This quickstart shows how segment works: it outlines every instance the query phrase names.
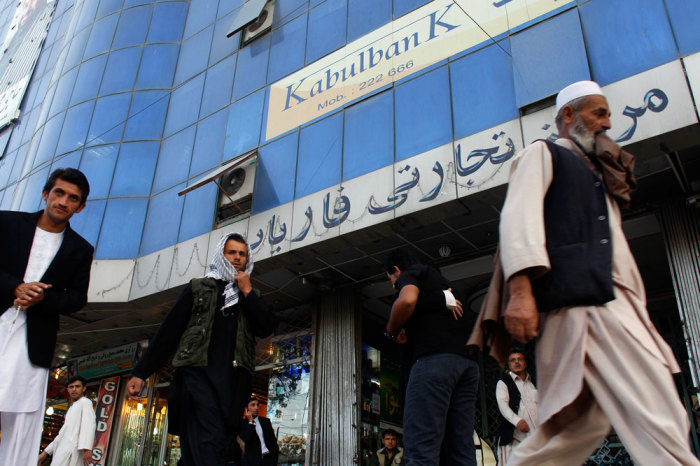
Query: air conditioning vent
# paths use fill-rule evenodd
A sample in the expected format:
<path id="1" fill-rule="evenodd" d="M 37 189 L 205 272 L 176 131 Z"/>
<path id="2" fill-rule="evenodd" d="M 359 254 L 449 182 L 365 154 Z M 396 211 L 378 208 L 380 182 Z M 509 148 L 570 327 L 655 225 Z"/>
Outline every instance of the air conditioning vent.
<path id="1" fill-rule="evenodd" d="M 219 184 L 223 191 L 219 190 L 219 200 L 217 218 L 217 222 L 223 222 L 233 218 L 250 212 L 252 205 L 252 196 L 254 185 L 256 163 L 253 163 L 246 166 L 238 167 L 220 176 Z"/>
<path id="2" fill-rule="evenodd" d="M 242 36 L 242 43 L 245 44 L 249 42 L 268 31 L 272 28 L 274 8 L 274 0 L 271 0 L 266 3 L 257 19 L 250 23 L 244 28 Z"/>

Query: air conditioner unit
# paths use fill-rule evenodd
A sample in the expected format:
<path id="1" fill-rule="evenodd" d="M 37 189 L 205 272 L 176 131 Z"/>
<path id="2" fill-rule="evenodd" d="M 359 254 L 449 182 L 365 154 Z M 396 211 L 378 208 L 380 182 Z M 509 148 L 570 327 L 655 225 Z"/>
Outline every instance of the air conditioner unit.
<path id="1" fill-rule="evenodd" d="M 275 0 L 269 0 L 264 6 L 259 16 L 245 27 L 242 34 L 242 44 L 246 44 L 254 39 L 270 30 L 272 27 Z"/>
<path id="2" fill-rule="evenodd" d="M 252 205 L 252 195 L 254 186 L 256 162 L 248 165 L 238 167 L 223 174 L 219 180 L 219 184 L 223 191 L 220 190 L 218 214 L 218 221 L 222 221 L 249 212 Z"/>

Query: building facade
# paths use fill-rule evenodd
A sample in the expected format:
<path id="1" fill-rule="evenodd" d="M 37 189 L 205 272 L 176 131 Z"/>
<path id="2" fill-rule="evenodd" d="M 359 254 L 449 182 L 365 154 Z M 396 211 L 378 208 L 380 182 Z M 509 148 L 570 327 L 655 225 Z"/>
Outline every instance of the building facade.
<path id="1" fill-rule="evenodd" d="M 0 209 L 34 211 L 42 208 L 41 189 L 52 169 L 72 166 L 85 172 L 92 186 L 87 206 L 70 224 L 96 247 L 87 308 L 62 320 L 55 367 L 81 367 L 76 361 L 110 359 L 102 355 L 150 338 L 184 284 L 203 273 L 223 231 L 238 230 L 249 238 L 256 263 L 253 282 L 276 308 L 281 323 L 274 336 L 259 343 L 255 389 L 279 429 L 283 460 L 289 464 L 364 464 L 382 427 L 400 427 L 397 350 L 380 338 L 393 293 L 380 264 L 390 249 L 411 246 L 426 260 L 440 267 L 474 315 L 487 285 L 498 237 L 498 216 L 513 155 L 533 140 L 554 137 L 554 95 L 564 86 L 579 79 L 595 79 L 606 93 L 612 111 L 610 135 L 636 155 L 639 189 L 623 226 L 644 277 L 651 316 L 685 368 L 678 385 L 690 414 L 697 405 L 700 364 L 700 312 L 697 196 L 700 189 L 700 34 L 700 4 L 685 0 L 163 0 L 1 0 L 0 31 L 4 38 L 0 61 L 0 126 Z M 177 440 L 164 437 L 168 370 L 156 376 L 143 403 L 124 402 L 118 382 L 129 367 L 108 364 L 113 369 L 95 376 L 96 390 L 103 376 L 115 383 L 99 393 L 120 392 L 101 464 L 162 464 L 177 447 Z M 498 368 L 484 360 L 477 433 L 486 447 L 496 431 L 493 393 Z"/>

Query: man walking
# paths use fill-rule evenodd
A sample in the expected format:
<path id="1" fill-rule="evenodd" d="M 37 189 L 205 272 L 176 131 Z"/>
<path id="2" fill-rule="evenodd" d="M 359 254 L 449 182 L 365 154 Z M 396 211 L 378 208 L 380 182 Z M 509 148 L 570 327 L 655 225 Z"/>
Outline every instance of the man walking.
<path id="1" fill-rule="evenodd" d="M 94 442 L 96 423 L 95 414 L 91 400 L 83 396 L 86 390 L 85 379 L 80 376 L 75 376 L 68 380 L 67 389 L 71 403 L 65 417 L 64 423 L 55 439 L 49 444 L 39 457 L 39 465 L 43 464 L 51 455 L 51 466 L 87 466 L 91 461 L 91 455 Z"/>
<path id="2" fill-rule="evenodd" d="M 188 466 L 216 466 L 225 464 L 229 444 L 239 431 L 241 423 L 241 413 L 249 397 L 251 376 L 255 366 L 255 337 L 267 337 L 274 329 L 275 321 L 273 309 L 252 289 L 250 277 L 253 267 L 253 258 L 246 240 L 239 233 L 229 233 L 223 237 L 216 247 L 209 272 L 204 278 L 191 280 L 175 303 L 133 371 L 133 377 L 127 382 L 127 395 L 137 397 L 145 384 L 145 380 L 172 357 L 172 364 L 177 370 L 171 383 L 168 404 L 170 433 L 180 436 L 183 465 Z"/>
<path id="3" fill-rule="evenodd" d="M 251 399 L 245 409 L 245 417 L 246 421 L 241 429 L 240 438 L 244 445 L 242 459 L 242 466 L 276 466 L 279 453 L 279 449 L 276 437 L 269 418 L 259 416 L 259 402 L 255 399 Z"/>
<path id="4" fill-rule="evenodd" d="M 604 133 L 611 128 L 608 102 L 597 83 L 582 80 L 563 89 L 556 98 L 558 139 L 555 143 L 538 141 L 525 148 L 514 160 L 500 225 L 501 257 L 505 281 L 511 294 L 504 316 L 507 331 L 521 343 L 538 336 L 536 360 L 538 374 L 540 427 L 513 451 L 507 465 L 582 464 L 613 427 L 636 464 L 700 465 L 689 449 L 689 421 L 678 396 L 671 374 L 680 370 L 672 352 L 655 329 L 648 316 L 642 280 L 622 229 L 620 207 L 628 205 L 633 187 L 632 156 L 624 152 Z"/>
<path id="5" fill-rule="evenodd" d="M 505 465 L 513 448 L 523 441 L 525 437 L 537 427 L 537 390 L 526 370 L 527 366 L 524 354 L 517 350 L 512 350 L 508 356 L 508 370 L 498 382 L 496 386 L 496 397 L 501 419 L 498 447 L 498 464 Z"/>
<path id="6" fill-rule="evenodd" d="M 2 428 L 2 438 L 0 442 L 0 465 L 34 466 L 38 459 L 49 370 L 53 357 L 59 323 L 59 315 L 72 313 L 82 308 L 86 302 L 94 248 L 70 228 L 69 219 L 84 208 L 89 192 L 89 184 L 82 172 L 71 168 L 55 170 L 49 177 L 42 191 L 42 197 L 46 204 L 45 209 L 36 213 L 0 211 L 0 333 L 0 421 Z"/>
<path id="7" fill-rule="evenodd" d="M 461 302 L 449 303 L 454 298 L 449 291 L 451 285 L 436 269 L 419 263 L 418 259 L 407 249 L 397 249 L 390 253 L 385 263 L 387 274 L 397 292 L 386 331 L 387 337 L 400 343 L 405 340 L 410 349 L 413 363 L 409 372 L 404 411 L 404 456 L 408 465 L 439 465 L 441 444 L 446 464 L 463 465 L 476 465 L 475 447 L 472 439 L 473 425 L 479 373 L 478 364 L 470 358 L 466 344 L 472 327 L 461 316 Z M 455 310 L 451 313 L 445 309 L 448 304 Z"/>

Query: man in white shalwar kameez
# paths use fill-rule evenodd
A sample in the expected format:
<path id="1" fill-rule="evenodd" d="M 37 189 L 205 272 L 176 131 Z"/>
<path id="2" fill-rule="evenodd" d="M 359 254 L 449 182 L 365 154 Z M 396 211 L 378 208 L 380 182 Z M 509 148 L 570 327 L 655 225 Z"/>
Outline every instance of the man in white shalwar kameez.
<path id="1" fill-rule="evenodd" d="M 500 225 L 501 251 L 504 278 L 511 296 L 504 314 L 506 330 L 521 343 L 538 336 L 536 351 L 539 397 L 539 428 L 512 451 L 508 465 L 582 465 L 613 427 L 637 465 L 700 465 L 689 446 L 689 420 L 678 395 L 671 374 L 680 371 L 671 349 L 656 331 L 647 313 L 643 282 L 624 235 L 618 203 L 627 204 L 629 197 L 623 175 L 612 178 L 614 170 L 603 167 L 604 160 L 611 160 L 615 170 L 625 166 L 623 151 L 604 134 L 610 127 L 608 104 L 598 84 L 587 80 L 567 86 L 557 97 L 557 126 L 560 139 L 554 144 L 539 140 L 524 149 L 514 160 Z"/>
<path id="2" fill-rule="evenodd" d="M 39 458 L 40 465 L 51 455 L 51 466 L 87 466 L 91 461 L 91 455 L 94 442 L 96 423 L 95 414 L 91 400 L 83 396 L 86 390 L 85 379 L 80 376 L 75 376 L 68 380 L 67 390 L 72 404 L 66 414 L 64 423 L 55 439 L 49 444 Z"/>
<path id="3" fill-rule="evenodd" d="M 59 324 L 59 315 L 73 313 L 86 304 L 93 253 L 93 247 L 70 227 L 69 219 L 84 209 L 89 192 L 89 184 L 84 174 L 73 168 L 53 170 L 41 192 L 46 205 L 44 210 L 35 213 L 0 211 L 0 417 L 2 433 L 0 440 L 0 466 L 35 466 L 38 460 L 49 371 L 53 358 Z"/>

